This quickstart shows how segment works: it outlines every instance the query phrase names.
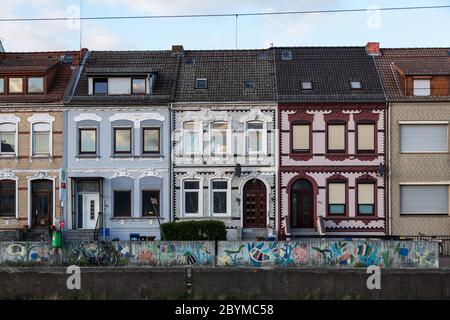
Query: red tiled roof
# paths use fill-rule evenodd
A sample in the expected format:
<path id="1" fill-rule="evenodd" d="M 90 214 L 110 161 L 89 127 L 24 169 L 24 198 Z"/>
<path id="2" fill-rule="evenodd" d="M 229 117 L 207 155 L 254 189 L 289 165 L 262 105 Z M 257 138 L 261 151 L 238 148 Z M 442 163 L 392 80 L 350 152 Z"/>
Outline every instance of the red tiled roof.
<path id="1" fill-rule="evenodd" d="M 19 53 L 0 53 L 0 76 L 13 74 L 16 75 L 20 74 L 25 76 L 38 73 L 42 75 L 47 74 L 52 68 L 57 68 L 53 81 L 49 85 L 47 94 L 26 94 L 4 95 L 0 94 L 0 103 L 52 103 L 61 102 L 74 72 L 79 64 L 81 54 L 77 51 L 62 51 L 60 52 L 41 52 Z M 69 64 L 61 63 L 60 60 L 63 55 L 73 55 L 73 61 Z"/>

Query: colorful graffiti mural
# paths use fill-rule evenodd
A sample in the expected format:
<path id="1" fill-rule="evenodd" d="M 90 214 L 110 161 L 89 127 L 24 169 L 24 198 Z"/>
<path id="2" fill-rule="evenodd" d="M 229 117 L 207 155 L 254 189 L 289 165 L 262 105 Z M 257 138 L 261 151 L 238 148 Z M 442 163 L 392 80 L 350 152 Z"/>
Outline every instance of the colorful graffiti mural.
<path id="1" fill-rule="evenodd" d="M 242 242 L 238 241 L 218 242 L 217 266 L 232 267 L 248 266 L 259 267 L 364 267 L 372 265 L 388 268 L 405 268 L 409 267 L 420 268 L 433 268 L 438 267 L 438 243 L 430 242 L 398 241 L 368 240 L 354 240 L 350 241 L 340 240 L 307 240 L 303 241 L 277 242 Z"/>

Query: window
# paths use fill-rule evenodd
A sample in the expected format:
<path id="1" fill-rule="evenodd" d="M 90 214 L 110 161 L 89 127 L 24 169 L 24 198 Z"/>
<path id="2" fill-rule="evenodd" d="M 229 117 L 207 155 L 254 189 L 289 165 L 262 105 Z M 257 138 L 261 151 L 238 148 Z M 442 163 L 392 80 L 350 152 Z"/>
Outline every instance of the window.
<path id="1" fill-rule="evenodd" d="M 16 181 L 12 180 L 0 180 L 0 217 L 12 217 L 16 216 Z"/>
<path id="2" fill-rule="evenodd" d="M 114 216 L 117 217 L 131 217 L 131 191 L 114 191 Z"/>
<path id="3" fill-rule="evenodd" d="M 346 128 L 345 124 L 328 124 L 327 147 L 327 151 L 331 153 L 343 153 L 346 151 L 346 147 L 345 128 Z"/>
<path id="4" fill-rule="evenodd" d="M 94 79 L 93 80 L 93 93 L 96 94 L 108 94 L 108 79 L 106 78 L 96 78 Z"/>
<path id="5" fill-rule="evenodd" d="M 400 214 L 449 214 L 449 185 L 400 185 Z"/>
<path id="6" fill-rule="evenodd" d="M 363 183 L 365 182 L 359 182 L 357 185 L 357 200 L 358 198 L 357 211 L 358 215 L 373 215 L 375 212 L 375 184 L 371 182 Z"/>
<path id="7" fill-rule="evenodd" d="M 400 152 L 448 152 L 448 124 L 400 124 Z"/>
<path id="8" fill-rule="evenodd" d="M 146 92 L 146 79 L 133 78 L 132 81 L 132 93 L 135 94 L 145 94 Z"/>
<path id="9" fill-rule="evenodd" d="M 79 131 L 80 132 L 79 139 L 79 153 L 82 154 L 96 154 L 96 128 L 80 128 Z"/>
<path id="10" fill-rule="evenodd" d="M 44 91 L 44 79 L 41 77 L 35 77 L 33 78 L 28 78 L 28 93 L 43 93 Z"/>
<path id="11" fill-rule="evenodd" d="M 228 213 L 228 180 L 212 180 L 212 189 L 211 193 L 212 193 L 211 199 L 212 207 L 212 214 L 222 215 Z"/>
<path id="12" fill-rule="evenodd" d="M 14 124 L 6 123 L 4 124 L 0 124 L 0 143 L 1 141 L 0 150 L 0 154 L 16 153 L 15 152 L 16 132 L 16 125 Z"/>
<path id="13" fill-rule="evenodd" d="M 293 124 L 292 129 L 292 152 L 297 153 L 309 153 L 310 151 L 310 132 L 311 128 L 310 124 Z"/>
<path id="14" fill-rule="evenodd" d="M 264 124 L 261 122 L 255 121 L 253 122 L 248 122 L 247 125 L 247 139 L 246 144 L 247 150 L 247 154 L 256 154 L 264 152 L 263 147 L 263 142 Z"/>
<path id="15" fill-rule="evenodd" d="M 5 90 L 4 86 L 5 84 L 4 78 L 0 78 L 0 94 L 4 94 Z"/>
<path id="16" fill-rule="evenodd" d="M 207 89 L 207 79 L 196 79 L 196 81 L 195 88 L 198 89 Z"/>
<path id="17" fill-rule="evenodd" d="M 132 129 L 130 128 L 114 128 L 114 153 L 117 154 L 131 154 L 132 136 Z"/>
<path id="18" fill-rule="evenodd" d="M 360 153 L 374 152 L 375 150 L 375 124 L 369 124 L 359 123 L 361 124 L 357 124 L 357 152 Z"/>
<path id="19" fill-rule="evenodd" d="M 201 136 L 201 124 L 194 122 L 184 122 L 183 125 L 183 131 L 182 135 L 183 141 L 183 150 L 185 154 L 200 154 L 202 145 Z"/>
<path id="20" fill-rule="evenodd" d="M 23 78 L 9 78 L 9 93 L 23 93 Z"/>
<path id="21" fill-rule="evenodd" d="M 211 124 L 211 142 L 210 140 L 211 153 L 212 155 L 219 154 L 226 154 L 227 152 L 227 143 L 228 127 L 228 123 L 222 122 L 216 122 Z"/>
<path id="22" fill-rule="evenodd" d="M 50 154 L 50 124 L 46 123 L 37 123 L 33 125 L 33 155 L 46 155 Z"/>
<path id="23" fill-rule="evenodd" d="M 200 198 L 200 181 L 196 180 L 184 180 L 183 183 L 183 190 L 184 194 L 183 205 L 183 212 L 187 215 L 191 215 L 200 214 L 199 200 Z"/>
<path id="24" fill-rule="evenodd" d="M 160 152 L 160 128 L 143 128 L 143 154 L 159 154 Z"/>
<path id="25" fill-rule="evenodd" d="M 143 190 L 142 193 L 142 216 L 144 217 L 159 216 L 160 214 L 160 191 L 158 190 Z"/>
<path id="26" fill-rule="evenodd" d="M 362 89 L 362 83 L 359 81 L 351 81 L 350 84 L 351 89 L 358 90 L 358 89 Z"/>
<path id="27" fill-rule="evenodd" d="M 414 79 L 413 82 L 413 92 L 414 96 L 429 96 L 431 93 L 431 80 L 429 79 L 423 79 L 417 80 L 419 79 Z"/>
<path id="28" fill-rule="evenodd" d="M 345 205 L 346 207 L 346 182 L 330 182 L 328 185 L 328 211 L 329 215 L 346 215 Z"/>
<path id="29" fill-rule="evenodd" d="M 313 86 L 312 81 L 301 81 L 301 89 L 304 90 L 312 90 L 313 88 Z"/>

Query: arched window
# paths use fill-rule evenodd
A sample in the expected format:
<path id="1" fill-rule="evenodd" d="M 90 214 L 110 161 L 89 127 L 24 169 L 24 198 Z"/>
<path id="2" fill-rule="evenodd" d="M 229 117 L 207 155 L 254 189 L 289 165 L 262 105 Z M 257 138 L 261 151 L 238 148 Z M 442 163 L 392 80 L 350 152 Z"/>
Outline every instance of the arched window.
<path id="1" fill-rule="evenodd" d="M 0 217 L 16 217 L 16 180 L 0 180 Z"/>

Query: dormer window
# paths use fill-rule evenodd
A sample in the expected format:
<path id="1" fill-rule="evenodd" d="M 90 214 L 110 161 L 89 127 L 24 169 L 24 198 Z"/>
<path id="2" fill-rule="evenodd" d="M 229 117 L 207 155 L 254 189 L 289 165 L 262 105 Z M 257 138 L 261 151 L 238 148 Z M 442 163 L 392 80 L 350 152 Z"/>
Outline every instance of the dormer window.
<path id="1" fill-rule="evenodd" d="M 9 93 L 17 94 L 19 93 L 23 93 L 23 78 L 9 78 Z"/>
<path id="2" fill-rule="evenodd" d="M 0 78 L 0 94 L 4 94 L 5 91 L 4 86 L 4 78 Z"/>
<path id="3" fill-rule="evenodd" d="M 93 93 L 96 94 L 108 94 L 108 79 L 106 78 L 94 78 L 93 81 Z"/>
<path id="4" fill-rule="evenodd" d="M 44 93 L 44 79 L 41 77 L 32 77 L 28 78 L 28 93 Z"/>
<path id="5" fill-rule="evenodd" d="M 132 81 L 132 94 L 145 94 L 146 92 L 146 79 L 142 78 L 133 78 Z"/>
<path id="6" fill-rule="evenodd" d="M 350 84 L 351 89 L 355 90 L 359 90 L 362 89 L 362 85 L 361 81 L 351 81 Z"/>
<path id="7" fill-rule="evenodd" d="M 312 90 L 313 88 L 313 86 L 312 81 L 302 81 L 301 84 L 301 89 L 304 90 Z"/>
<path id="8" fill-rule="evenodd" d="M 431 94 L 431 80 L 429 79 L 414 79 L 413 82 L 413 92 L 414 96 L 430 96 Z"/>
<path id="9" fill-rule="evenodd" d="M 207 79 L 205 78 L 200 78 L 196 79 L 196 81 L 195 88 L 198 89 L 207 89 Z"/>

